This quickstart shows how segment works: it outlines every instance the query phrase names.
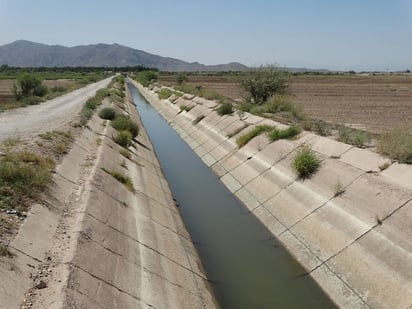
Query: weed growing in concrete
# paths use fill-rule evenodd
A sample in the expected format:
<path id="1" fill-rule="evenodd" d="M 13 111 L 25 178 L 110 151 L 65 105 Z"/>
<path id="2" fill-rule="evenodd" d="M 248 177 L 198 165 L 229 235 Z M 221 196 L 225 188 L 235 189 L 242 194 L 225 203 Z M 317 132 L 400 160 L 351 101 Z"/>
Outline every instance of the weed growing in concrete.
<path id="1" fill-rule="evenodd" d="M 311 131 L 313 131 L 317 134 L 321 136 L 329 136 L 331 135 L 331 131 L 329 126 L 325 121 L 321 120 L 317 119 L 319 120 L 313 120 L 311 123 Z"/>
<path id="2" fill-rule="evenodd" d="M 107 107 L 106 107 L 101 110 L 100 110 L 99 114 L 98 114 L 100 118 L 107 120 L 113 120 L 115 118 L 116 114 L 116 113 L 113 108 Z"/>
<path id="3" fill-rule="evenodd" d="M 382 134 L 379 142 L 378 149 L 381 153 L 387 155 L 392 159 L 397 160 L 402 163 L 412 164 L 412 127 L 398 127 L 384 134 Z"/>
<path id="4" fill-rule="evenodd" d="M 253 130 L 249 132 L 244 135 L 240 136 L 236 141 L 237 144 L 239 148 L 240 148 L 247 144 L 250 140 L 259 135 L 265 132 L 270 132 L 268 131 L 272 130 L 272 127 L 268 125 L 257 125 Z"/>
<path id="5" fill-rule="evenodd" d="M 222 103 L 216 110 L 217 114 L 221 116 L 226 115 L 232 114 L 233 112 L 233 105 L 231 103 L 225 102 L 226 103 Z"/>
<path id="6" fill-rule="evenodd" d="M 101 168 L 103 171 L 110 175 L 125 186 L 128 190 L 134 193 L 135 191 L 132 180 L 127 176 L 115 171 L 111 171 L 104 168 Z"/>
<path id="7" fill-rule="evenodd" d="M 278 140 L 279 139 L 288 139 L 292 138 L 296 136 L 301 132 L 301 128 L 295 125 L 294 125 L 282 130 L 275 128 L 273 128 L 268 134 L 268 136 L 269 140 L 274 141 Z"/>
<path id="8" fill-rule="evenodd" d="M 385 163 L 379 166 L 380 171 L 383 171 L 387 169 L 391 164 L 389 162 L 385 162 Z"/>
<path id="9" fill-rule="evenodd" d="M 131 154 L 129 150 L 125 149 L 120 149 L 119 152 L 121 155 L 130 160 L 131 160 Z"/>
<path id="10" fill-rule="evenodd" d="M 297 152 L 292 161 L 292 167 L 295 172 L 299 178 L 303 179 L 308 178 L 315 172 L 319 169 L 320 165 L 320 161 L 317 157 L 314 151 L 310 147 L 306 146 Z"/>
<path id="11" fill-rule="evenodd" d="M 185 111 L 188 112 L 195 106 L 181 105 L 180 108 L 181 111 Z"/>
<path id="12" fill-rule="evenodd" d="M 131 119 L 128 115 L 126 115 L 120 114 L 122 115 L 117 115 L 111 123 L 112 127 L 119 131 L 127 131 L 131 134 L 132 138 L 134 138 L 138 135 L 139 131 L 139 125 L 133 121 Z"/>
<path id="13" fill-rule="evenodd" d="M 369 133 L 345 127 L 346 126 L 340 126 L 338 130 L 338 140 L 344 143 L 357 146 L 358 147 L 363 147 L 368 143 L 371 141 L 371 137 Z"/>
<path id="14" fill-rule="evenodd" d="M 337 197 L 341 195 L 345 192 L 345 188 L 344 190 L 342 183 L 339 181 L 335 184 L 334 189 L 334 197 Z"/>
<path id="15" fill-rule="evenodd" d="M 158 94 L 160 100 L 161 99 L 166 99 L 170 97 L 173 93 L 173 91 L 169 89 L 165 88 L 162 88 Z"/>
<path id="16" fill-rule="evenodd" d="M 132 136 L 130 132 L 125 130 L 121 131 L 120 130 L 114 138 L 114 141 L 118 144 L 123 147 L 127 147 L 131 146 L 132 142 Z"/>

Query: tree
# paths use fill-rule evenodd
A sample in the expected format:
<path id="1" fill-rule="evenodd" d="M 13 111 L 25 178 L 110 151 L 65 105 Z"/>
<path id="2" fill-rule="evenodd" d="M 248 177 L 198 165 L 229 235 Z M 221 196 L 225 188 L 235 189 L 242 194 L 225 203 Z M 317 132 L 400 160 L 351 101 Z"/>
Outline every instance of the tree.
<path id="1" fill-rule="evenodd" d="M 282 94 L 286 92 L 288 88 L 288 72 L 281 70 L 276 65 L 268 65 L 264 66 L 253 68 L 240 76 L 239 81 L 239 85 L 246 95 L 246 99 L 252 103 L 260 105 L 267 101 L 270 97 L 276 94 Z"/>
<path id="2" fill-rule="evenodd" d="M 47 86 L 43 85 L 41 80 L 35 76 L 27 73 L 19 77 L 16 82 L 13 86 L 13 93 L 16 99 L 19 100 L 23 98 L 32 96 L 36 96 L 40 97 L 45 95 L 48 91 Z"/>
<path id="3" fill-rule="evenodd" d="M 157 72 L 153 70 L 145 70 L 139 72 L 136 78 L 138 82 L 139 82 L 144 86 L 146 87 L 150 85 L 152 82 L 157 81 L 158 75 L 157 77 Z"/>

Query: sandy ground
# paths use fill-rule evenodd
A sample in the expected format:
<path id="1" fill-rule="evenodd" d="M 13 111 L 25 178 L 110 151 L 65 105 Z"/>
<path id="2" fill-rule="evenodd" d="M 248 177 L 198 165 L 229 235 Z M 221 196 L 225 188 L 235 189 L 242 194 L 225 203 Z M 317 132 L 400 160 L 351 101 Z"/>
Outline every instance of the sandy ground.
<path id="1" fill-rule="evenodd" d="M 25 138 L 29 136 L 53 130 L 63 125 L 73 119 L 80 111 L 86 100 L 93 95 L 96 90 L 102 87 L 106 87 L 112 78 L 109 78 L 87 86 L 62 96 L 38 105 L 6 111 L 0 114 L 0 142 L 5 139 L 12 136 L 21 136 Z"/>

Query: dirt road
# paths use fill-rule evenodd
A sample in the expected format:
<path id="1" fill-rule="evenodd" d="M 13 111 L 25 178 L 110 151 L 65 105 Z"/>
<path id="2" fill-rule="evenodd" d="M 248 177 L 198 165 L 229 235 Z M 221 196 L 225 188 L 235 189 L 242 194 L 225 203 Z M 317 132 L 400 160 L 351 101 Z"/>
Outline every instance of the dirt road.
<path id="1" fill-rule="evenodd" d="M 96 91 L 107 86 L 110 82 L 112 78 L 108 78 L 101 81 L 89 85 L 62 96 L 38 105 L 6 111 L 0 114 L 0 142 L 9 137 L 20 136 L 27 138 L 28 136 L 46 132 L 57 128 L 67 123 L 75 117 L 80 111 L 83 105 L 88 98 L 94 96 Z"/>

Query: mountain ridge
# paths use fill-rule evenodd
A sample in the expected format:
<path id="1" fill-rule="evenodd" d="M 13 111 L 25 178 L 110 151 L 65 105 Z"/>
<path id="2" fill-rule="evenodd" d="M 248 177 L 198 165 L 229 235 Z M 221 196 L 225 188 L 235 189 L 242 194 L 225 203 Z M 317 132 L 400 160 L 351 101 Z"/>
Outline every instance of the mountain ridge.
<path id="1" fill-rule="evenodd" d="M 173 72 L 186 71 L 237 71 L 249 69 L 241 63 L 233 62 L 225 64 L 210 65 L 206 65 L 195 62 L 188 62 L 178 59 L 169 57 L 165 57 L 149 53 L 142 50 L 134 49 L 117 43 L 109 44 L 101 43 L 68 47 L 60 45 L 50 45 L 24 40 L 18 40 L 11 43 L 0 46 L 0 65 L 6 65 L 18 67 L 65 67 L 78 66 L 101 67 L 115 67 L 142 66 L 156 68 L 162 71 L 169 71 Z"/>

